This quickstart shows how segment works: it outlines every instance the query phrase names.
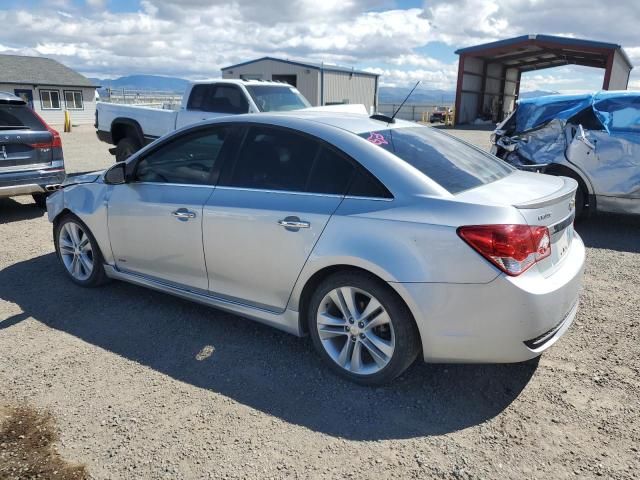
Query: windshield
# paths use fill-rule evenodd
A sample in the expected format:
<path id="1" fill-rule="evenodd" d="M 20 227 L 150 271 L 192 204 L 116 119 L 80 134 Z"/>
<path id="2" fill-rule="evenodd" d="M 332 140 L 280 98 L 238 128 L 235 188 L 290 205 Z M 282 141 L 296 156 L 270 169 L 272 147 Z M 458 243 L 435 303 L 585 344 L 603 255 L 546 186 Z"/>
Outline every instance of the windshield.
<path id="1" fill-rule="evenodd" d="M 399 157 L 439 184 L 449 192 L 454 194 L 498 180 L 513 172 L 513 168 L 496 158 L 480 150 L 435 129 L 427 127 L 409 127 L 361 133 L 360 136 Z"/>
<path id="2" fill-rule="evenodd" d="M 260 111 L 265 112 L 297 110 L 310 107 L 309 102 L 302 96 L 298 90 L 293 87 L 285 85 L 280 86 L 256 85 L 246 86 L 246 87 Z"/>

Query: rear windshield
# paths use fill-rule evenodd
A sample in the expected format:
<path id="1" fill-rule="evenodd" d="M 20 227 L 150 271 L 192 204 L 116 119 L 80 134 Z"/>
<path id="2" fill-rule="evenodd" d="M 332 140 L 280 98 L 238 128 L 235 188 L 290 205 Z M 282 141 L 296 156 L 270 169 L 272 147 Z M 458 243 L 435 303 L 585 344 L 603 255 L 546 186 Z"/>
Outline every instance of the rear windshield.
<path id="1" fill-rule="evenodd" d="M 46 131 L 46 127 L 42 123 L 35 115 L 30 108 L 24 105 L 4 105 L 0 104 L 0 131 L 13 130 L 23 130 L 25 129 L 37 131 Z"/>
<path id="2" fill-rule="evenodd" d="M 282 87 L 276 86 L 253 85 L 246 87 L 257 106 L 262 112 L 285 111 L 295 110 L 310 107 L 309 103 L 294 87 L 283 85 Z"/>
<path id="3" fill-rule="evenodd" d="M 427 127 L 409 127 L 361 133 L 360 136 L 397 156 L 417 169 L 449 191 L 454 194 L 498 180 L 510 174 L 514 170 L 504 162 L 496 158 L 435 129 Z"/>

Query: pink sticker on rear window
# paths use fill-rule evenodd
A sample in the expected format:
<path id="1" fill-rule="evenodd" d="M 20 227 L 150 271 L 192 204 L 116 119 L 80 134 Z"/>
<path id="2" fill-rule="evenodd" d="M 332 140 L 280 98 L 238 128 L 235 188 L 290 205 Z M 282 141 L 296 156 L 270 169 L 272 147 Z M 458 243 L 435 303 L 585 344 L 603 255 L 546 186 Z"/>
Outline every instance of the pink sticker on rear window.
<path id="1" fill-rule="evenodd" d="M 388 143 L 387 141 L 382 134 L 374 132 L 373 131 L 367 139 L 370 142 L 376 145 L 387 145 Z"/>

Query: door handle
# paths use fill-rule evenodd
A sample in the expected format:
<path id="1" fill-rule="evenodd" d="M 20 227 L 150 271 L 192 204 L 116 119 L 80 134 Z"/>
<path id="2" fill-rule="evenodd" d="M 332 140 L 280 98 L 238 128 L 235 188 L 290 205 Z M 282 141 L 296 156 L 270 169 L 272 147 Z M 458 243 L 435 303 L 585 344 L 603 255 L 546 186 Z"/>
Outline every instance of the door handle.
<path id="1" fill-rule="evenodd" d="M 190 211 L 185 208 L 180 208 L 172 212 L 171 215 L 181 220 L 185 221 L 189 219 L 197 217 L 196 216 L 195 212 Z"/>
<path id="2" fill-rule="evenodd" d="M 278 221 L 278 224 L 288 230 L 295 231 L 302 228 L 310 228 L 310 223 L 306 221 L 302 221 L 297 217 L 293 216 L 290 216 Z"/>

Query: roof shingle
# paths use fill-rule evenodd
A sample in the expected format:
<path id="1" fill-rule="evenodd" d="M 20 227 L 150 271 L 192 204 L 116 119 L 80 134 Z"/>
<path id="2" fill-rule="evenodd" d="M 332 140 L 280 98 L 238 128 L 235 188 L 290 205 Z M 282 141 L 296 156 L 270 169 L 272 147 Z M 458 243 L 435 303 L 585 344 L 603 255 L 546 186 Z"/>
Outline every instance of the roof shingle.
<path id="1" fill-rule="evenodd" d="M 50 58 L 26 56 L 0 54 L 0 83 L 46 85 L 84 87 L 96 87 L 91 80 L 60 63 Z"/>

